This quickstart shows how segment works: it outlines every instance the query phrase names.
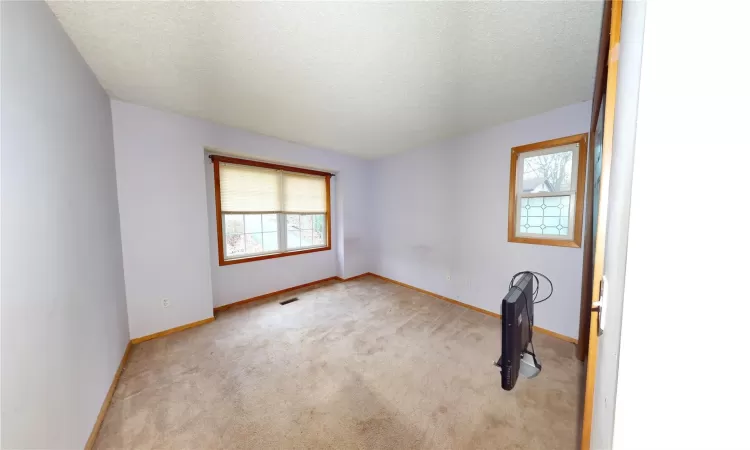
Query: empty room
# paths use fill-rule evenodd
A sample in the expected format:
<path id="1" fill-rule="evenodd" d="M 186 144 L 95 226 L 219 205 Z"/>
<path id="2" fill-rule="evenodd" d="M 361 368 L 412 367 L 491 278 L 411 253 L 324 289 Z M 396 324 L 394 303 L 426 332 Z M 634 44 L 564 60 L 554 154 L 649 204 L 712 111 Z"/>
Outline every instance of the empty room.
<path id="1" fill-rule="evenodd" d="M 651 426 L 638 410 L 614 409 L 654 395 L 656 387 L 637 388 L 636 340 L 620 341 L 626 330 L 657 327 L 639 312 L 639 300 L 684 287 L 640 287 L 653 278 L 648 256 L 669 241 L 647 246 L 637 233 L 653 218 L 644 179 L 663 186 L 664 175 L 638 165 L 641 145 L 654 161 L 672 147 L 653 144 L 649 119 L 688 113 L 675 101 L 659 103 L 672 84 L 659 85 L 658 74 L 685 72 L 676 57 L 668 65 L 670 40 L 659 34 L 670 14 L 645 2 L 597 1 L 458 2 L 2 1 L 2 449 L 434 449 L 585 449 L 618 447 L 643 448 L 660 439 L 632 437 Z"/>

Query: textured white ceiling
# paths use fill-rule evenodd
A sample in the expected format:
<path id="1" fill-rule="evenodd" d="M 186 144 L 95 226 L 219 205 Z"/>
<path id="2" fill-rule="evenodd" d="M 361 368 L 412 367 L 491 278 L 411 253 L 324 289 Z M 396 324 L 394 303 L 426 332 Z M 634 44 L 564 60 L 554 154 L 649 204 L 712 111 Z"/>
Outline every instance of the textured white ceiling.
<path id="1" fill-rule="evenodd" d="M 371 157 L 393 153 L 592 98 L 602 1 L 426 2 L 204 2 L 119 1 L 65 2 L 49 1 L 50 6 L 106 90 L 115 98 L 198 117 L 295 142 Z"/>

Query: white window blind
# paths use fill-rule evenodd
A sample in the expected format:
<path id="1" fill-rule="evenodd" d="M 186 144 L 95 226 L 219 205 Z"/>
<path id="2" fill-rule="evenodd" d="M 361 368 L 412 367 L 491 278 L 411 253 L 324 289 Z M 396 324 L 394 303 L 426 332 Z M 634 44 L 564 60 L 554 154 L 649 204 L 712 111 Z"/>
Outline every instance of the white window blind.
<path id="1" fill-rule="evenodd" d="M 323 213 L 327 212 L 327 201 L 326 181 L 324 177 L 307 175 L 296 173 L 283 172 L 282 178 L 283 188 L 283 208 L 284 212 L 308 213 Z"/>
<path id="2" fill-rule="evenodd" d="M 325 177 L 243 165 L 221 163 L 219 168 L 221 192 L 221 210 L 226 213 L 255 213 L 264 212 L 327 213 L 327 190 Z"/>
<path id="3" fill-rule="evenodd" d="M 264 212 L 281 212 L 281 172 L 277 170 L 234 164 L 221 163 L 219 168 L 221 191 L 221 211 L 226 212 L 243 212 L 247 213 Z"/>

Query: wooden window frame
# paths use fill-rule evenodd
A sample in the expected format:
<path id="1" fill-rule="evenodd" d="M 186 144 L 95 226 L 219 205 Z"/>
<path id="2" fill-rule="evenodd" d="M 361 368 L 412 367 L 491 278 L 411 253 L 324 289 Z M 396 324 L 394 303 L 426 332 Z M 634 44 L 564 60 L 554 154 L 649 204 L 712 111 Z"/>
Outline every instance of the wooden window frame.
<path id="1" fill-rule="evenodd" d="M 223 266 L 290 256 L 332 250 L 331 209 L 330 186 L 331 173 L 264 162 L 217 155 L 209 155 L 213 165 L 214 188 L 216 219 L 217 229 L 219 266 Z M 227 259 L 224 252 L 223 213 L 221 209 L 221 190 L 219 170 L 220 163 L 225 163 L 259 167 L 325 177 L 326 193 L 326 221 L 327 233 L 326 246 L 297 250 L 287 250 L 269 254 Z"/>
<path id="2" fill-rule="evenodd" d="M 587 133 L 574 135 L 535 143 L 514 147 L 511 151 L 508 222 L 508 242 L 565 247 L 580 248 L 582 239 L 583 214 L 585 199 L 585 190 L 587 159 Z M 578 156 L 577 167 L 573 168 L 576 174 L 575 209 L 572 239 L 564 239 L 516 236 L 516 221 L 518 196 L 516 192 L 517 180 L 517 165 L 519 158 L 523 153 L 548 149 L 578 143 Z"/>

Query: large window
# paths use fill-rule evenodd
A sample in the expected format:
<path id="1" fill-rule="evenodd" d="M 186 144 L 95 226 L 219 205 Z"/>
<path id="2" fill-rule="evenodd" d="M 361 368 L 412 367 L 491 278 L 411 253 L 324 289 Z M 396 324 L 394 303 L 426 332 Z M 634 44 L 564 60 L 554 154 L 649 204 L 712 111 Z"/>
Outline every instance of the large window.
<path id="1" fill-rule="evenodd" d="M 576 247 L 581 246 L 582 220 L 586 169 L 586 134 L 582 134 L 512 148 L 511 160 L 508 237 L 510 242 Z"/>
<path id="2" fill-rule="evenodd" d="M 220 156 L 211 155 L 214 166 L 214 179 L 219 249 L 219 264 L 224 265 L 325 250 L 330 250 L 330 173 Z"/>

